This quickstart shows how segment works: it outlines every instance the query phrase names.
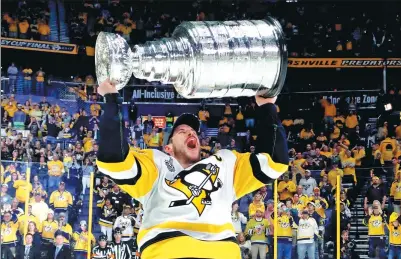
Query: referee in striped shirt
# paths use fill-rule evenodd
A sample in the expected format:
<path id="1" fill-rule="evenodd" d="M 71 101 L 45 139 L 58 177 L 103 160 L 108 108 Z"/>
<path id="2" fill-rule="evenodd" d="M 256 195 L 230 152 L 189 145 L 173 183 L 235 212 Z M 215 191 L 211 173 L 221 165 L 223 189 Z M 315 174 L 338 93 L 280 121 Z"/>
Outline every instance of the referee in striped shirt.
<path id="1" fill-rule="evenodd" d="M 113 251 L 114 257 L 114 259 L 132 259 L 132 256 L 131 251 L 127 244 L 123 243 L 121 239 L 122 239 L 122 232 L 121 228 L 117 227 L 114 231 L 114 235 L 115 241 L 111 245 Z"/>

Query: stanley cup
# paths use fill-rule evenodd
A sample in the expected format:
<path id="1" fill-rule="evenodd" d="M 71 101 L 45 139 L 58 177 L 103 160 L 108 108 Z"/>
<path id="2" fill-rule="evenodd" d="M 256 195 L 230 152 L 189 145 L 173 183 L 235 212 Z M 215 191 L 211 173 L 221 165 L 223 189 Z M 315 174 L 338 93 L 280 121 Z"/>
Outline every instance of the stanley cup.
<path id="1" fill-rule="evenodd" d="M 127 84 L 132 74 L 137 78 L 160 82 L 164 84 L 172 84 L 180 95 L 186 98 L 202 98 L 252 96 L 256 94 L 266 97 L 273 97 L 279 94 L 283 86 L 287 68 L 287 51 L 284 38 L 284 34 L 279 23 L 275 19 L 269 18 L 265 20 L 260 20 L 188 22 L 184 22 L 175 29 L 171 38 L 165 38 L 155 41 L 149 41 L 142 45 L 135 45 L 133 52 L 122 37 L 116 34 L 102 32 L 98 35 L 95 55 L 96 71 L 98 82 L 102 82 L 109 77 L 119 90 Z"/>

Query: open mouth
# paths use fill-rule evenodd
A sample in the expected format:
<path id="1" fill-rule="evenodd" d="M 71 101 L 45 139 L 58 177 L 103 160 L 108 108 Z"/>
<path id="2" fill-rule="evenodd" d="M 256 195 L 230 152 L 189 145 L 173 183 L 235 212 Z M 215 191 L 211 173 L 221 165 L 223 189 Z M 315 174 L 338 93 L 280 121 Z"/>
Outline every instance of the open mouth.
<path id="1" fill-rule="evenodd" d="M 186 144 L 189 149 L 195 149 L 197 145 L 197 141 L 195 137 L 191 137 L 187 139 Z"/>

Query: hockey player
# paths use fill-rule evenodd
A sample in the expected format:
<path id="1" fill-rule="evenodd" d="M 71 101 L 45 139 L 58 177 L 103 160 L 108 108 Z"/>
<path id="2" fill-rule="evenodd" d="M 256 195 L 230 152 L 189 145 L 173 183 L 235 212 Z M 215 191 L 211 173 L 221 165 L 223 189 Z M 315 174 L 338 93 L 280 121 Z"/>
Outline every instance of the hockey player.
<path id="1" fill-rule="evenodd" d="M 119 93 L 111 82 L 107 80 L 99 85 L 98 93 L 105 97 L 104 113 L 100 122 L 100 142 L 97 165 L 100 171 L 108 176 L 126 192 L 143 204 L 144 218 L 137 239 L 142 259 L 159 258 L 169 259 L 174 258 L 188 258 L 239 259 L 241 256 L 239 247 L 235 239 L 235 233 L 231 220 L 231 206 L 232 202 L 278 178 L 283 173 L 287 171 L 289 162 L 285 132 L 278 117 L 275 102 L 276 98 L 255 97 L 259 108 L 257 130 L 257 145 L 255 153 L 246 153 L 242 154 L 228 150 L 221 150 L 204 160 L 200 160 L 200 143 L 197 135 L 200 126 L 198 118 L 191 114 L 182 114 L 176 121 L 163 152 L 156 150 L 130 150 L 123 129 L 124 125 L 118 103 Z"/>
<path id="2" fill-rule="evenodd" d="M 92 259 L 113 259 L 113 248 L 107 244 L 107 239 L 106 235 L 101 234 L 99 237 L 98 245 L 93 248 L 92 251 Z"/>
<path id="3" fill-rule="evenodd" d="M 122 241 L 124 242 L 128 242 L 132 239 L 134 231 L 135 219 L 130 215 L 131 211 L 131 206 L 129 205 L 124 205 L 123 214 L 116 219 L 113 227 L 116 232 L 117 227 L 122 233 Z"/>
<path id="4" fill-rule="evenodd" d="M 114 243 L 111 244 L 111 246 L 113 250 L 113 255 L 114 255 L 113 259 L 131 259 L 132 257 L 131 251 L 128 245 L 127 244 L 122 242 L 122 229 L 118 227 L 114 229 L 114 237 L 115 239 Z"/>

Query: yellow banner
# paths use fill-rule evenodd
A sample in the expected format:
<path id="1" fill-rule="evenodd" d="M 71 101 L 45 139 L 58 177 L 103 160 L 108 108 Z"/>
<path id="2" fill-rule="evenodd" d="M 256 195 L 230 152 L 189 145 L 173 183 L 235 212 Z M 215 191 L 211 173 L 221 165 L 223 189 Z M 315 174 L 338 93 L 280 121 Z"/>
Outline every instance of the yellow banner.
<path id="1" fill-rule="evenodd" d="M 377 58 L 289 58 L 288 67 L 293 68 L 382 68 L 385 66 L 389 68 L 401 68 L 401 58 L 391 58 L 387 59 Z"/>
<path id="2" fill-rule="evenodd" d="M 6 48 L 26 50 L 37 51 L 57 53 L 66 54 L 71 54 L 76 55 L 78 52 L 77 45 L 57 42 L 38 41 L 21 39 L 7 38 L 1 38 L 1 47 Z"/>

